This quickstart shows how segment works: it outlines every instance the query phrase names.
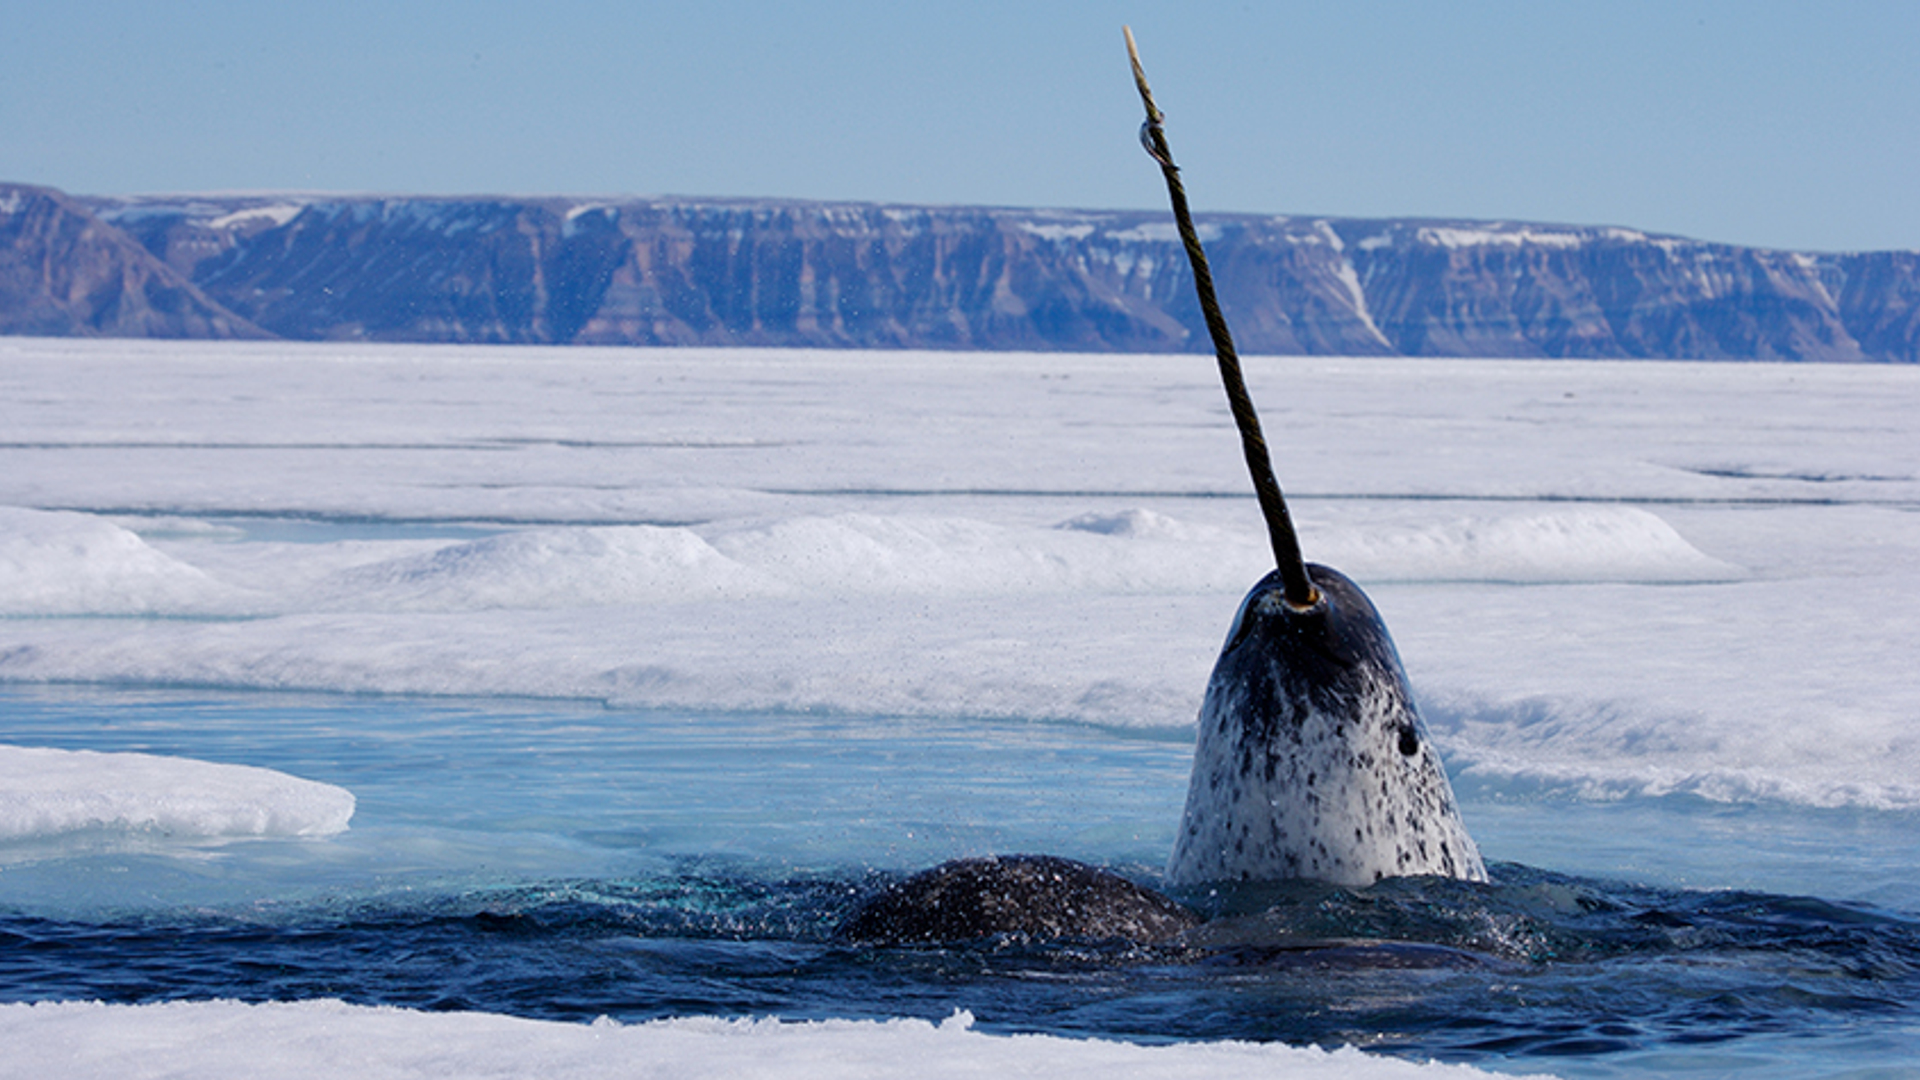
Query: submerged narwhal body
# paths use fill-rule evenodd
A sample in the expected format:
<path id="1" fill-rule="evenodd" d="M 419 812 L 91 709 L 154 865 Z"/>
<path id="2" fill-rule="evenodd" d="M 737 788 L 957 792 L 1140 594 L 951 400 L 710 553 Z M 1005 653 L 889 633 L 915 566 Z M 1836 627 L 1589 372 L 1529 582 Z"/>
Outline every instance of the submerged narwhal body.
<path id="1" fill-rule="evenodd" d="M 1237 612 L 1203 698 L 1188 797 L 1166 874 L 1170 885 L 1189 888 L 1214 883 L 1309 879 L 1345 886 L 1368 886 L 1387 877 L 1429 875 L 1486 881 L 1484 864 L 1458 813 L 1448 778 L 1425 733 L 1388 630 L 1363 591 L 1346 576 L 1325 566 L 1302 564 L 1309 602 L 1290 602 L 1286 576 L 1275 570 L 1254 587 Z M 1176 938 L 1199 921 L 1167 897 L 1097 868 L 1045 855 L 951 861 L 890 886 L 865 901 L 839 928 L 844 941 L 891 944 L 929 943 L 987 937 L 1125 940 L 1144 944 Z"/>
<path id="2" fill-rule="evenodd" d="M 1172 885 L 1307 878 L 1343 885 L 1366 885 L 1390 876 L 1435 875 L 1485 881 L 1485 867 L 1461 820 L 1447 776 L 1425 733 L 1388 630 L 1361 589 L 1338 570 L 1307 564 L 1314 595 L 1304 607 L 1291 603 L 1278 570 L 1257 584 L 1240 606 L 1205 692 L 1185 812 L 1166 872 Z"/>

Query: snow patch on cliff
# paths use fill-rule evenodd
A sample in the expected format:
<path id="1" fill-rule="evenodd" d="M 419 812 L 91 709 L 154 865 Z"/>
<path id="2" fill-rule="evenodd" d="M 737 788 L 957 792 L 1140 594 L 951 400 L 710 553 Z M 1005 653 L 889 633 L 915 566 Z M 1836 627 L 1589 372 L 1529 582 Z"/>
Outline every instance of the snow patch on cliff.
<path id="1" fill-rule="evenodd" d="M 1587 241 L 1583 234 L 1571 232 L 1547 232 L 1524 228 L 1513 230 L 1474 229 L 1447 227 L 1423 227 L 1416 232 L 1416 239 L 1419 243 L 1448 248 L 1459 248 L 1496 245 L 1571 248 L 1580 246 Z"/>
<path id="2" fill-rule="evenodd" d="M 1085 240 L 1094 230 L 1094 226 L 1090 224 L 1067 225 L 1049 224 L 1043 225 L 1030 222 L 1021 222 L 1018 227 L 1025 232 L 1053 242 Z"/>
<path id="3" fill-rule="evenodd" d="M 264 220 L 264 227 L 276 227 L 284 225 L 302 212 L 307 206 L 302 203 L 284 203 L 272 205 L 246 208 L 217 217 L 202 223 L 203 227 L 214 230 L 229 230 Z"/>

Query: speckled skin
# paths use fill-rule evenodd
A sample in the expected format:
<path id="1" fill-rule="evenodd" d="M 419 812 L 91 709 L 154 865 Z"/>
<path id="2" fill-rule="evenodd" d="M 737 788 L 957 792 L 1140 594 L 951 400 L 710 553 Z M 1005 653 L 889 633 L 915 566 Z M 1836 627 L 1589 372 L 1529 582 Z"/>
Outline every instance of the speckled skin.
<path id="1" fill-rule="evenodd" d="M 1287 606 L 1277 572 L 1259 582 L 1244 601 L 1207 687 L 1184 817 L 1167 870 L 1172 885 L 1307 878 L 1345 885 L 1367 885 L 1389 876 L 1434 875 L 1486 881 L 1485 866 L 1459 815 L 1449 782 L 1416 711 L 1396 649 L 1381 619 L 1361 589 L 1336 570 L 1308 564 L 1322 600 L 1303 612 Z"/>
<path id="2" fill-rule="evenodd" d="M 958 942 L 993 938 L 1027 941 L 1120 941 L 1147 944 L 1166 941 L 1199 924 L 1196 914 L 1164 896 L 1113 873 L 1080 862 L 1051 856 L 1016 855 L 954 860 L 894 884 L 864 901 L 836 932 L 837 939 L 850 943 L 895 945 Z"/>

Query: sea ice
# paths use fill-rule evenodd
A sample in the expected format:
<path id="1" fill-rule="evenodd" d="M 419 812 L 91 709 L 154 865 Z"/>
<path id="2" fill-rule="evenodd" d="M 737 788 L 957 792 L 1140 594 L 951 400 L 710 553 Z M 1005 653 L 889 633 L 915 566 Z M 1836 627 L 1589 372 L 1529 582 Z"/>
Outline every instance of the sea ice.
<path id="1" fill-rule="evenodd" d="M 1 613 L 0 644 L 0 679 L 418 694 L 552 696 L 674 708 L 1043 718 L 1128 727 L 1187 728 L 1230 614 L 1270 561 L 1208 358 L 718 350 L 591 350 L 8 340 L 0 344 L 0 396 L 13 440 L 0 453 Z M 1906 677 L 1920 612 L 1920 479 L 1901 455 L 1920 410 L 1920 371 L 1887 367 L 1254 358 L 1247 365 L 1309 559 L 1342 568 L 1374 595 L 1454 768 L 1600 792 L 1666 792 L 1892 808 L 1920 806 L 1920 787 L 1903 763 L 1920 687 Z"/>
<path id="2" fill-rule="evenodd" d="M 1039 1076 L 1096 1080 L 1125 1076 L 1204 1080 L 1465 1078 L 1495 1075 L 1461 1065 L 1410 1062 L 1353 1051 L 1232 1042 L 1152 1046 L 1036 1035 L 992 1035 L 972 1030 L 972 1017 L 961 1012 L 938 1024 L 917 1020 L 792 1022 L 693 1018 L 624 1025 L 605 1020 L 585 1026 L 475 1013 L 431 1013 L 351 1006 L 333 1000 L 256 1005 L 227 1002 L 181 1002 L 132 1007 L 84 1003 L 0 1004 L 0 1037 L 8 1045 L 8 1072 L 76 1080 L 133 1080 L 190 1075 L 199 1080 L 300 1080 L 315 1076 L 353 1076 L 362 1080 L 475 1076 L 553 1080 L 612 1078 L 752 1077 L 770 1080 L 857 1080 L 864 1077 L 989 1078 Z"/>
<path id="3" fill-rule="evenodd" d="M 135 753 L 103 753 L 0 745 L 0 840 L 38 838 L 92 829 L 133 830 L 186 839 L 330 835 L 346 829 L 355 809 L 354 795 L 341 788 L 262 768 Z"/>

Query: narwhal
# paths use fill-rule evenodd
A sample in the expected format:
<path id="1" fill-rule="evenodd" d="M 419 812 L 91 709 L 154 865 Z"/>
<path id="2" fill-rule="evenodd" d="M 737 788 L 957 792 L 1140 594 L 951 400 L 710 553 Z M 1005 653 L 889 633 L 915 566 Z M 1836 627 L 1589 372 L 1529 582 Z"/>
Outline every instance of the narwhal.
<path id="1" fill-rule="evenodd" d="M 1337 570 L 1305 562 L 1255 414 L 1161 123 L 1129 29 L 1126 38 L 1136 83 L 1146 110 L 1141 141 L 1162 168 L 1277 565 L 1251 589 L 1234 616 L 1200 708 L 1194 763 L 1182 821 L 1165 874 L 1175 887 L 1306 879 L 1362 887 L 1389 877 L 1428 875 L 1484 882 L 1485 866 L 1460 816 L 1448 778 L 1428 736 L 1388 629 L 1361 588 Z M 1198 923 L 1198 916 L 1160 894 L 1110 872 L 1052 856 L 1014 856 L 952 861 L 896 884 L 862 905 L 840 928 L 843 939 L 866 942 L 923 942 L 1006 936 L 1165 941 Z"/>

